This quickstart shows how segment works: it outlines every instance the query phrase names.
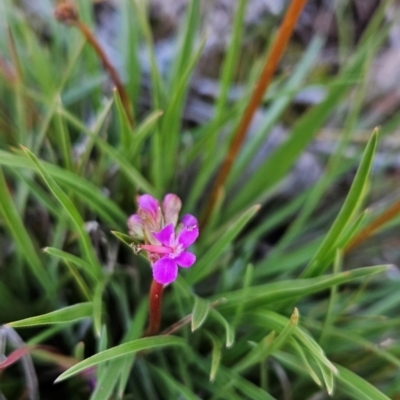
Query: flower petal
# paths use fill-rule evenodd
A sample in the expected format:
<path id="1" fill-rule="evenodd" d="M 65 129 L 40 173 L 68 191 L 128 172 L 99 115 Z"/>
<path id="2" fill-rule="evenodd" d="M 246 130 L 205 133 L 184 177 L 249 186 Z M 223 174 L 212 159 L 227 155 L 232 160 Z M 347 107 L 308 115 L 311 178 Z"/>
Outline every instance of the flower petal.
<path id="1" fill-rule="evenodd" d="M 138 214 L 134 214 L 129 217 L 127 223 L 129 230 L 129 234 L 133 237 L 137 239 L 143 239 L 143 224 L 141 219 Z"/>
<path id="2" fill-rule="evenodd" d="M 156 219 L 158 211 L 159 206 L 159 202 L 154 198 L 151 196 L 147 194 L 143 195 L 138 197 L 138 204 L 139 208 L 146 211 Z"/>
<path id="3" fill-rule="evenodd" d="M 141 217 L 145 230 L 150 231 L 157 231 L 161 228 L 161 224 L 162 216 L 161 209 L 157 200 L 151 196 L 146 194 L 138 197 L 138 205 L 139 205 L 137 213 Z"/>
<path id="4" fill-rule="evenodd" d="M 183 225 L 184 226 L 189 228 L 198 227 L 198 223 L 197 218 L 190 214 L 187 214 L 182 217 L 181 221 Z"/>
<path id="5" fill-rule="evenodd" d="M 161 284 L 168 284 L 176 280 L 178 273 L 178 266 L 176 262 L 167 256 L 165 256 L 154 263 L 153 268 L 153 276 L 154 280 Z"/>
<path id="6" fill-rule="evenodd" d="M 181 200 L 180 199 L 177 195 L 173 194 L 167 194 L 164 198 L 162 207 L 164 215 L 164 222 L 166 225 L 172 223 L 174 227 L 176 226 L 178 219 L 179 214 L 182 204 Z"/>
<path id="7" fill-rule="evenodd" d="M 173 246 L 174 242 L 175 235 L 174 234 L 174 227 L 172 223 L 162 229 L 158 232 L 153 232 L 153 236 L 160 242 L 165 246 Z"/>
<path id="8" fill-rule="evenodd" d="M 196 257 L 193 253 L 189 252 L 183 252 L 176 257 L 175 256 L 174 260 L 180 267 L 187 268 L 192 266 L 196 260 Z"/>
<path id="9" fill-rule="evenodd" d="M 186 227 L 179 233 L 177 240 L 177 242 L 183 246 L 183 248 L 186 248 L 193 244 L 199 235 L 199 229 L 195 227 L 191 229 Z"/>

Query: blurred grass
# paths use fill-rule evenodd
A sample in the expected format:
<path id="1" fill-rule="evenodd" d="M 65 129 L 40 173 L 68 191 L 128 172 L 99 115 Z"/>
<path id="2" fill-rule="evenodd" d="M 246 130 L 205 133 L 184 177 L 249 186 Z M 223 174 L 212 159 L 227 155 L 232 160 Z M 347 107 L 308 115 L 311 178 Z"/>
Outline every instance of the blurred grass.
<path id="1" fill-rule="evenodd" d="M 327 93 L 326 100 L 311 108 L 292 123 L 288 137 L 257 169 L 239 190 L 234 189 L 261 146 L 300 90 L 308 86 L 326 39 L 321 36 L 313 38 L 287 77 L 276 76 L 278 88 L 270 98 L 259 128 L 244 144 L 211 218 L 194 249 L 198 262 L 165 291 L 162 326 L 173 333 L 140 339 L 147 315 L 147 293 L 151 276 L 148 264 L 118 241 L 111 231 L 126 232 L 126 218 L 135 211 L 135 194 L 146 192 L 158 197 L 173 191 L 183 198 L 185 211 L 199 216 L 209 194 L 209 185 L 226 153 L 231 134 L 251 94 L 261 65 L 254 62 L 242 98 L 232 104 L 228 95 L 240 57 L 245 0 L 237 1 L 237 11 L 220 78 L 220 91 L 211 120 L 203 126 L 183 128 L 182 119 L 190 82 L 207 37 L 202 28 L 200 1 L 191 1 L 177 38 L 176 53 L 167 75 L 159 70 L 145 0 L 122 0 L 120 43 L 126 74 L 126 88 L 134 106 L 136 125 L 131 128 L 118 95 L 104 88 L 107 77 L 93 52 L 76 31 L 54 22 L 51 3 L 44 2 L 47 12 L 42 18 L 49 40 L 43 38 L 16 2 L 4 0 L 0 6 L 0 57 L 6 61 L 15 79 L 0 77 L 0 322 L 16 329 L 26 343 L 51 345 L 77 363 L 60 377 L 67 380 L 56 387 L 51 384 L 66 367 L 56 356 L 45 369 L 34 349 L 32 353 L 37 374 L 41 399 L 177 398 L 228 399 L 327 399 L 382 399 L 400 396 L 397 271 L 385 265 L 365 268 L 358 260 L 368 259 L 367 265 L 387 264 L 381 255 L 365 251 L 364 258 L 347 257 L 345 248 L 360 231 L 395 200 L 384 198 L 381 206 L 366 213 L 374 188 L 371 183 L 375 151 L 380 142 L 372 126 L 366 125 L 363 111 L 366 80 L 374 57 L 382 49 L 390 28 L 383 23 L 389 0 L 381 3 L 359 43 L 352 49 L 341 26 L 339 54 L 343 63 L 334 77 L 326 76 L 321 81 Z M 274 205 L 273 198 L 303 151 L 328 122 L 339 116 L 343 124 L 337 128 L 342 133 L 319 182 L 294 198 Z M 9 399 L 18 398 L 31 380 L 17 370 L 7 369 L 0 377 L 0 393 Z M 143 112 L 140 56 L 143 45 L 148 51 L 151 81 L 151 108 Z M 358 171 L 347 194 L 326 200 L 326 191 L 357 165 Z M 369 141 L 347 160 L 343 154 L 360 128 L 371 131 Z M 377 233 L 383 242 L 393 239 L 399 218 L 392 220 Z M 82 0 L 78 4 L 82 20 L 94 29 L 91 5 Z M 0 354 L 8 354 L 18 345 L 0 330 Z M 266 256 L 258 251 L 283 225 L 286 229 Z M 380 135 L 388 135 L 397 127 L 398 114 L 384 122 Z M 87 384 L 91 376 L 78 373 L 90 365 L 98 386 L 91 392 Z M 37 396 L 31 387 L 30 398 Z"/>

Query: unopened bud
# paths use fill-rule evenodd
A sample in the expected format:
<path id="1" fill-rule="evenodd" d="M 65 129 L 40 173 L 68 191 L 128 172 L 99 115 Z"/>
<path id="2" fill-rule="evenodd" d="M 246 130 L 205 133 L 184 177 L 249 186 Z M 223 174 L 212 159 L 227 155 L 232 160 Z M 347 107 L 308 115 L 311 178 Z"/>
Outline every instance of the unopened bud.
<path id="1" fill-rule="evenodd" d="M 74 23 L 78 21 L 78 13 L 76 8 L 74 4 L 69 1 L 64 1 L 60 3 L 59 3 L 56 8 L 54 14 L 56 19 L 60 22 L 69 25 Z"/>

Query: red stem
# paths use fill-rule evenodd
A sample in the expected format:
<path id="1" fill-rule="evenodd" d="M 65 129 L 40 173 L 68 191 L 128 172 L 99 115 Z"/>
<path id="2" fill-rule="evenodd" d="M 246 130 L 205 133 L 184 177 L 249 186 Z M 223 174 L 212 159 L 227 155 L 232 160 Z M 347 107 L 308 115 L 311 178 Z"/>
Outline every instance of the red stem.
<path id="1" fill-rule="evenodd" d="M 164 285 L 157 282 L 153 280 L 150 288 L 149 299 L 149 324 L 147 329 L 144 335 L 146 337 L 155 335 L 159 331 L 161 319 L 162 296 L 164 287 Z"/>

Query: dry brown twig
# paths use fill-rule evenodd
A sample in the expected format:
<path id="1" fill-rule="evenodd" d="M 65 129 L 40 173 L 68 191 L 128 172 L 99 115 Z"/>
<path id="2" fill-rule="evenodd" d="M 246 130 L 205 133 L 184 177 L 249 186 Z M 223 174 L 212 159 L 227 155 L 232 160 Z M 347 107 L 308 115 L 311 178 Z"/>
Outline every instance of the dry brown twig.
<path id="1" fill-rule="evenodd" d="M 132 127 L 134 123 L 133 111 L 132 104 L 118 73 L 110 61 L 94 35 L 88 27 L 79 17 L 78 11 L 74 4 L 71 1 L 67 0 L 59 3 L 56 8 L 54 14 L 56 19 L 61 23 L 77 27 L 87 41 L 92 47 L 101 61 L 104 67 L 110 75 L 110 77 L 114 84 L 120 97 L 128 119 Z"/>
<path id="2" fill-rule="evenodd" d="M 203 226 L 207 223 L 218 199 L 218 194 L 223 187 L 243 143 L 252 119 L 263 98 L 264 94 L 270 83 L 291 36 L 297 21 L 307 1 L 308 0 L 292 0 L 292 1 L 281 24 L 278 32 L 270 51 L 266 57 L 263 69 L 241 120 L 235 132 L 227 154 L 218 173 L 201 220 Z"/>

